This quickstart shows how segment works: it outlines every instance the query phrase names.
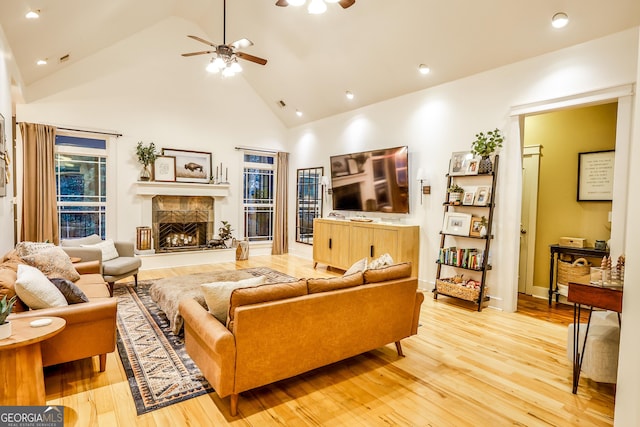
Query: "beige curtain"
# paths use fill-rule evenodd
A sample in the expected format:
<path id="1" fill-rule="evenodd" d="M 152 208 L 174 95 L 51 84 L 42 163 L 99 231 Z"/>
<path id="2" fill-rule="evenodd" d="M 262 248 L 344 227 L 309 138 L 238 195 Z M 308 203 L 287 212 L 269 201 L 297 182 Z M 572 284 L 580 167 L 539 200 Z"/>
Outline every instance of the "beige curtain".
<path id="1" fill-rule="evenodd" d="M 48 241 L 59 244 L 58 222 L 56 202 L 55 168 L 54 161 L 54 151 L 56 128 L 52 126 L 28 123 L 19 123 L 22 139 L 23 167 L 22 221 L 19 240 L 24 241 Z"/>
<path id="2" fill-rule="evenodd" d="M 277 178 L 275 193 L 275 214 L 272 253 L 274 255 L 280 255 L 288 252 L 288 225 L 287 204 L 288 194 L 287 190 L 288 186 L 288 161 L 289 153 L 279 152 L 277 155 L 277 170 L 276 174 Z"/>

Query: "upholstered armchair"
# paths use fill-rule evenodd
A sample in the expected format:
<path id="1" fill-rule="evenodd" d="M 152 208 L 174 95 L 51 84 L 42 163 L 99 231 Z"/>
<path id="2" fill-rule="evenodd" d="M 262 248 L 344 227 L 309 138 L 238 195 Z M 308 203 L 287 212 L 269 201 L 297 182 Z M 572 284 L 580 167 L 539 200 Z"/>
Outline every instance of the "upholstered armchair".
<path id="1" fill-rule="evenodd" d="M 110 240 L 103 240 L 97 235 L 94 234 L 83 238 L 66 239 L 60 240 L 60 245 L 70 257 L 76 257 L 81 259 L 81 261 L 88 261 L 97 260 L 101 262 L 101 269 L 104 280 L 108 283 L 110 294 L 113 295 L 114 283 L 119 280 L 133 275 L 135 284 L 137 287 L 137 274 L 142 263 L 140 259 L 134 256 L 134 244 L 130 242 L 114 242 Z"/>

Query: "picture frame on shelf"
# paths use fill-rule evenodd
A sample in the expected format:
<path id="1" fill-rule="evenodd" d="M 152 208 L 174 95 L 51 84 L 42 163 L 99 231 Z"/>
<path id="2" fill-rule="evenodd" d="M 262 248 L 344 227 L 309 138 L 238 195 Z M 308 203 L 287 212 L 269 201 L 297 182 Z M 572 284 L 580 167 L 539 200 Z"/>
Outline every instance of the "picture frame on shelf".
<path id="1" fill-rule="evenodd" d="M 477 157 L 473 157 L 475 158 L 467 159 L 467 160 L 465 164 L 466 168 L 466 175 L 477 175 L 478 173 L 479 163 L 480 159 Z"/>
<path id="2" fill-rule="evenodd" d="M 453 152 L 450 160 L 449 173 L 450 176 L 455 176 L 466 175 L 466 165 L 468 160 L 472 158 L 472 155 L 470 151 L 463 151 L 459 152 Z"/>
<path id="3" fill-rule="evenodd" d="M 475 187 L 473 188 L 467 188 L 464 193 L 463 196 L 462 201 L 462 205 L 468 206 L 472 206 L 474 204 L 476 191 L 475 192 Z"/>
<path id="4" fill-rule="evenodd" d="M 473 205 L 478 206 L 486 206 L 489 204 L 491 195 L 490 192 L 492 187 L 486 186 L 478 186 L 476 189 L 474 201 Z"/>
<path id="5" fill-rule="evenodd" d="M 176 156 L 166 156 L 162 155 L 156 157 L 154 164 L 154 181 L 165 182 L 176 182 Z"/>
<path id="6" fill-rule="evenodd" d="M 471 221 L 472 216 L 470 214 L 455 212 L 446 212 L 444 218 L 442 232 L 446 234 L 464 236 L 469 236 Z"/>
<path id="7" fill-rule="evenodd" d="M 211 178 L 212 164 L 212 153 L 179 149 L 163 148 L 162 152 L 162 156 L 168 156 L 175 157 L 175 168 L 176 182 L 199 183 L 208 184 Z"/>
<path id="8" fill-rule="evenodd" d="M 471 223 L 470 228 L 469 235 L 475 237 L 481 237 L 481 232 L 483 220 L 481 217 L 475 217 L 475 216 L 471 218 Z"/>

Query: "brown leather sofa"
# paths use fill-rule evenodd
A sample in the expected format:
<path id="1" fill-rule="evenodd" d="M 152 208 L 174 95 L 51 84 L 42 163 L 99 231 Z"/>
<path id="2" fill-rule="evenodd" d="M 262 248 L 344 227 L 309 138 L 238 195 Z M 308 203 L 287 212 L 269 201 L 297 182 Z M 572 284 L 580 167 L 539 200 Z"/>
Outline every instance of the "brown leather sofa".
<path id="1" fill-rule="evenodd" d="M 425 297 L 417 288 L 417 279 L 409 277 L 411 270 L 410 262 L 377 270 L 370 270 L 348 276 L 328 279 L 304 279 L 297 282 L 274 284 L 234 290 L 231 295 L 228 321 L 226 327 L 192 298 L 181 301 L 180 312 L 184 319 L 185 345 L 187 351 L 220 397 L 230 396 L 230 412 L 235 417 L 239 393 L 297 375 L 380 347 L 393 342 L 402 357 L 401 339 L 417 334 L 420 307 Z"/>
<path id="2" fill-rule="evenodd" d="M 109 289 L 101 274 L 100 263 L 96 261 L 73 264 L 80 275 L 80 279 L 74 283 L 86 294 L 88 302 L 59 307 L 22 311 L 16 311 L 27 309 L 23 304 L 16 304 L 14 311 L 8 318 L 10 320 L 14 318 L 52 316 L 64 318 L 67 324 L 62 332 L 53 337 L 41 342 L 43 366 L 48 366 L 81 359 L 98 355 L 100 373 L 106 369 L 106 354 L 115 351 L 116 335 L 116 310 L 117 300 L 109 296 Z M 0 269 L 4 290 L 6 291 L 12 277 L 15 283 L 15 272 L 14 268 L 19 261 L 9 253 L 3 259 Z"/>

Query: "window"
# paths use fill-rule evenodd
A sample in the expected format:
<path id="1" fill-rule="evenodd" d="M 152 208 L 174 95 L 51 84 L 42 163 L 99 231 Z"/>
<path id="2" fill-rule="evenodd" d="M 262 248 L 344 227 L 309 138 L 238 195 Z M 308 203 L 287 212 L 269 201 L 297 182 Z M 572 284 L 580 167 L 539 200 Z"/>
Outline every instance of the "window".
<path id="1" fill-rule="evenodd" d="M 297 200 L 296 237 L 296 241 L 302 243 L 309 244 L 313 244 L 313 222 L 314 218 L 321 217 L 322 209 L 321 178 L 323 174 L 324 167 L 297 169 Z"/>
<path id="2" fill-rule="evenodd" d="M 60 239 L 88 236 L 95 233 L 104 239 L 106 234 L 106 215 L 107 211 L 106 182 L 106 141 L 101 139 L 95 139 L 61 135 L 56 135 L 55 165 L 57 200 Z"/>
<path id="3" fill-rule="evenodd" d="M 244 232 L 249 241 L 273 241 L 274 198 L 275 157 L 270 155 L 261 155 L 244 153 L 243 192 Z"/>

